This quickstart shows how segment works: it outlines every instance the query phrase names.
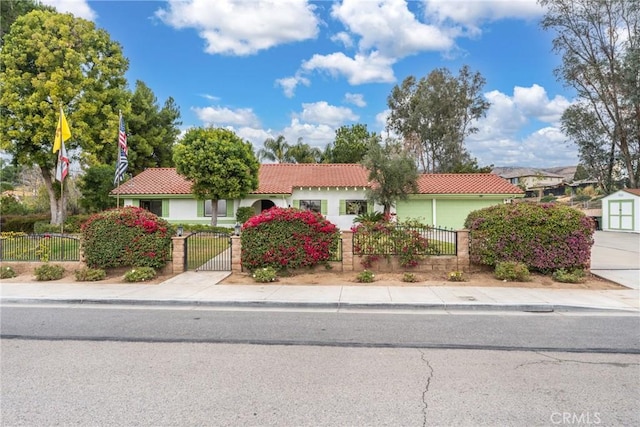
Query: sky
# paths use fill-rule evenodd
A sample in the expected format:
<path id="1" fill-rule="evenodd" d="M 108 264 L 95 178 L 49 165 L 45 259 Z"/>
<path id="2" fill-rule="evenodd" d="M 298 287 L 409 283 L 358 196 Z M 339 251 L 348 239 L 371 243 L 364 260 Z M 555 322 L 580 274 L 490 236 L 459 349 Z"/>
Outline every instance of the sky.
<path id="1" fill-rule="evenodd" d="M 448 68 L 454 76 L 464 64 L 487 79 L 482 94 L 491 104 L 485 116 L 475 124 L 480 130 L 466 139 L 466 147 L 480 165 L 536 167 L 570 166 L 578 164 L 577 150 L 561 133 L 559 121 L 564 110 L 572 103 L 574 93 L 555 78 L 553 70 L 560 65 L 560 57 L 552 51 L 553 34 L 542 30 L 539 23 L 544 11 L 534 0 L 344 0 L 340 1 L 260 0 L 98 1 L 74 0 L 45 0 L 41 2 L 92 21 L 110 34 L 111 39 L 120 43 L 130 65 L 126 74 L 131 90 L 139 79 L 152 89 L 161 105 L 171 96 L 180 108 L 183 131 L 194 126 L 228 127 L 259 149 L 266 139 L 283 135 L 291 145 L 301 141 L 322 149 L 334 139 L 336 129 L 343 125 L 366 124 L 369 131 L 386 135 L 387 97 L 407 77 L 423 78 L 437 68 Z"/>

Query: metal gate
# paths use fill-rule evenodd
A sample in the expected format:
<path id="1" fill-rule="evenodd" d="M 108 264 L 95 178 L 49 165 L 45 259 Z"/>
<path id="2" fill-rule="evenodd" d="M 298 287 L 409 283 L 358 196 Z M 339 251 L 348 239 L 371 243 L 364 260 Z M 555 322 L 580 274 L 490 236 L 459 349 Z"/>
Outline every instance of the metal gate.
<path id="1" fill-rule="evenodd" d="M 186 237 L 184 246 L 185 254 L 185 270 L 204 271 L 230 271 L 232 258 L 231 255 L 231 235 L 227 233 L 211 232 L 196 232 Z"/>

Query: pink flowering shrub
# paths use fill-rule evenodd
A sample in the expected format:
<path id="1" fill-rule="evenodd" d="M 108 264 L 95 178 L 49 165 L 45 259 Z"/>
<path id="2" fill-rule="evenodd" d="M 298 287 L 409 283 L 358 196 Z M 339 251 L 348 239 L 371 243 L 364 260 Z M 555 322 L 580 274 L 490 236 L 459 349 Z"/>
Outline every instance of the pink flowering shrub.
<path id="1" fill-rule="evenodd" d="M 465 227 L 470 230 L 470 258 L 472 262 L 492 266 L 504 261 L 522 262 L 530 269 L 544 272 L 548 272 L 560 269 L 589 268 L 591 249 L 593 242 L 594 222 L 577 209 L 557 204 L 544 204 L 516 203 L 489 207 L 470 213 L 465 222 Z"/>
<path id="2" fill-rule="evenodd" d="M 175 233 L 167 221 L 144 209 L 135 207 L 125 207 L 105 211 L 91 216 L 81 227 L 84 253 L 87 265 L 92 268 L 137 267 L 144 267 L 161 268 L 169 261 L 171 252 L 171 237 Z"/>
<path id="3" fill-rule="evenodd" d="M 332 249 L 336 246 L 339 236 L 339 231 L 335 225 L 325 219 L 321 214 L 310 211 L 288 208 L 287 209 L 275 207 L 250 218 L 244 223 L 241 234 L 242 250 L 241 258 L 243 266 L 253 271 L 259 268 L 272 267 L 277 271 L 326 264 L 330 258 Z"/>

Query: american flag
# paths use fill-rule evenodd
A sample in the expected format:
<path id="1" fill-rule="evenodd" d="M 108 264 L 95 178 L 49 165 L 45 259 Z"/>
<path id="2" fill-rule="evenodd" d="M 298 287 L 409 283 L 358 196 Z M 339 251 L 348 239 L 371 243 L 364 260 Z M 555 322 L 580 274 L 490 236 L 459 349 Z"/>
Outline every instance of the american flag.
<path id="1" fill-rule="evenodd" d="M 125 130 L 125 126 L 124 119 L 120 113 L 119 124 L 118 143 L 119 153 L 116 165 L 116 169 L 115 173 L 114 184 L 117 186 L 122 179 L 128 167 L 128 161 L 127 154 L 128 156 L 127 136 Z"/>

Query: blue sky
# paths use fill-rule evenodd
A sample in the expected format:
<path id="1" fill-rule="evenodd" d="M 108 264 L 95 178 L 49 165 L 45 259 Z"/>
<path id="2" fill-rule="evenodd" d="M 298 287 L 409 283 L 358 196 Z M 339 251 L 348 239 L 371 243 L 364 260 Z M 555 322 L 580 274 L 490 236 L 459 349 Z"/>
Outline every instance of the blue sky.
<path id="1" fill-rule="evenodd" d="M 386 100 L 393 87 L 409 75 L 419 78 L 442 66 L 456 74 L 464 63 L 485 77 L 484 95 L 491 105 L 486 117 L 477 122 L 480 132 L 467 138 L 466 146 L 481 165 L 545 167 L 577 165 L 576 148 L 567 144 L 558 124 L 562 113 L 572 102 L 572 92 L 557 82 L 552 72 L 561 59 L 551 51 L 552 34 L 541 31 L 539 24 L 543 11 L 534 0 L 463 1 L 345 0 L 341 1 L 253 0 L 107 1 L 43 0 L 60 10 L 91 20 L 121 44 L 130 64 L 127 76 L 131 89 L 141 79 L 153 90 L 161 104 L 171 95 L 181 109 L 183 128 L 211 125 L 231 128 L 259 149 L 266 138 L 284 135 L 291 144 L 302 138 L 305 143 L 322 148 L 332 141 L 338 126 L 365 123 L 370 131 L 383 132 L 387 110 Z"/>

